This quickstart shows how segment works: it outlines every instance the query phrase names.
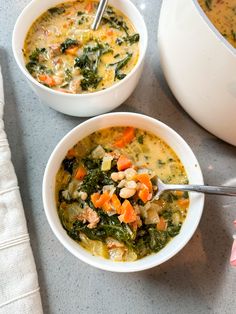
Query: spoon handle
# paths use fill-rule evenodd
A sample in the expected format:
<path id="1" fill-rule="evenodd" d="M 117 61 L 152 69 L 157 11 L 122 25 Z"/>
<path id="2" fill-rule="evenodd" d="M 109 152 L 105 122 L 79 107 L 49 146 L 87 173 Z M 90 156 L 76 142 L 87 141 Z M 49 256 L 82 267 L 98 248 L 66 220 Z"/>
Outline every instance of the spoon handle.
<path id="1" fill-rule="evenodd" d="M 91 26 L 92 31 L 97 29 L 99 25 L 105 10 L 108 0 L 100 0 L 96 13 L 94 20 Z"/>
<path id="2" fill-rule="evenodd" d="M 199 192 L 208 194 L 225 195 L 232 196 L 236 196 L 236 187 L 226 186 L 218 186 L 198 185 L 169 185 L 167 186 L 169 187 L 165 186 L 165 190 L 173 190 L 192 191 Z"/>

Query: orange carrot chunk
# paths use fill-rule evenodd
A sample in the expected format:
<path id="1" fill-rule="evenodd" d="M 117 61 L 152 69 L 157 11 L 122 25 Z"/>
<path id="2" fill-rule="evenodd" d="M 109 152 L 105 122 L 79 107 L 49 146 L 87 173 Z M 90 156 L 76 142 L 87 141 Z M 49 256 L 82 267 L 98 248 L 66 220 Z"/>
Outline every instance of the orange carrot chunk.
<path id="1" fill-rule="evenodd" d="M 125 128 L 125 129 L 122 135 L 122 136 L 115 141 L 114 146 L 119 147 L 117 148 L 122 148 L 126 146 L 128 144 L 134 139 L 135 135 L 135 129 L 132 127 L 129 127 Z"/>
<path id="2" fill-rule="evenodd" d="M 90 2 L 87 2 L 89 3 L 85 6 L 85 10 L 89 13 L 92 12 L 93 8 L 93 4 L 91 0 Z"/>
<path id="3" fill-rule="evenodd" d="M 146 186 L 145 184 L 142 189 L 139 190 L 138 195 L 141 200 L 145 203 L 149 200 L 149 194 L 150 196 L 149 190 Z"/>
<path id="4" fill-rule="evenodd" d="M 107 35 L 110 36 L 112 36 L 114 32 L 112 31 L 114 30 L 110 29 L 107 31 Z"/>
<path id="5" fill-rule="evenodd" d="M 164 218 L 162 217 L 160 217 L 160 221 L 157 223 L 156 227 L 158 231 L 162 231 L 166 230 L 166 222 Z"/>
<path id="6" fill-rule="evenodd" d="M 117 162 L 117 167 L 119 171 L 121 171 L 131 167 L 132 165 L 132 163 L 129 158 L 123 155 L 120 155 L 120 156 Z"/>
<path id="7" fill-rule="evenodd" d="M 65 53 L 73 56 L 77 55 L 78 47 L 77 46 L 73 46 L 75 47 L 67 48 L 65 51 Z"/>
<path id="8" fill-rule="evenodd" d="M 111 200 L 113 208 L 115 209 L 118 214 L 120 214 L 121 203 L 119 199 L 116 194 L 113 194 Z"/>
<path id="9" fill-rule="evenodd" d="M 110 196 L 108 192 L 104 192 L 103 194 L 95 193 L 94 192 L 91 196 L 91 200 L 93 204 L 95 207 L 96 208 L 102 208 L 103 205 L 110 200 Z"/>
<path id="10" fill-rule="evenodd" d="M 188 208 L 189 204 L 189 199 L 182 199 L 184 198 L 180 199 L 177 201 L 177 203 L 180 207 L 185 209 Z"/>
<path id="11" fill-rule="evenodd" d="M 80 165 L 77 170 L 75 175 L 75 179 L 80 180 L 84 180 L 82 179 L 86 176 L 87 172 L 85 168 L 83 167 L 85 166 Z"/>
<path id="12" fill-rule="evenodd" d="M 95 207 L 96 209 L 97 207 L 97 201 L 98 201 L 100 197 L 100 193 L 93 193 L 91 196 L 91 200 L 93 204 Z"/>
<path id="13" fill-rule="evenodd" d="M 102 206 L 102 210 L 106 212 L 107 212 L 111 211 L 112 207 L 111 208 L 111 203 L 108 201 L 106 201 Z"/>
<path id="14" fill-rule="evenodd" d="M 56 82 L 51 76 L 43 74 L 39 74 L 41 75 L 38 75 L 39 80 L 43 83 L 49 86 L 50 87 L 52 87 L 56 85 Z"/>
<path id="15" fill-rule="evenodd" d="M 126 200 L 122 203 L 121 208 L 121 215 L 119 216 L 118 217 L 121 222 L 130 223 L 136 221 L 137 217 L 137 216 L 133 207 L 129 201 L 127 200 Z"/>
<path id="16" fill-rule="evenodd" d="M 69 149 L 67 153 L 67 157 L 70 158 L 75 157 L 76 153 L 75 149 L 74 148 L 70 148 L 72 149 Z"/>
<path id="17" fill-rule="evenodd" d="M 148 174 L 146 173 L 141 173 L 136 176 L 137 181 L 138 181 L 144 184 L 149 190 L 150 193 L 152 190 L 152 183 L 150 179 Z"/>

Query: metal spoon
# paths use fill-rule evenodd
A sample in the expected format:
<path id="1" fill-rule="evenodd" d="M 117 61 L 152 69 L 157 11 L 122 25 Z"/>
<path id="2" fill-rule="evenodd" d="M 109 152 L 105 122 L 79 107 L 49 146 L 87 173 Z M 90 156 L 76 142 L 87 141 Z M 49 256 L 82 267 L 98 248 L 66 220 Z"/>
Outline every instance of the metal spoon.
<path id="1" fill-rule="evenodd" d="M 96 13 L 94 20 L 91 26 L 92 31 L 93 30 L 97 30 L 98 27 L 100 23 L 106 7 L 108 0 L 100 0 Z"/>
<path id="2" fill-rule="evenodd" d="M 166 184 L 161 181 L 156 175 L 152 180 L 153 184 L 157 186 L 157 191 L 154 195 L 151 201 L 158 200 L 162 193 L 166 191 L 191 191 L 210 194 L 223 195 L 232 196 L 236 196 L 236 187 L 226 186 L 218 186 L 198 185 L 188 185 L 170 184 Z"/>

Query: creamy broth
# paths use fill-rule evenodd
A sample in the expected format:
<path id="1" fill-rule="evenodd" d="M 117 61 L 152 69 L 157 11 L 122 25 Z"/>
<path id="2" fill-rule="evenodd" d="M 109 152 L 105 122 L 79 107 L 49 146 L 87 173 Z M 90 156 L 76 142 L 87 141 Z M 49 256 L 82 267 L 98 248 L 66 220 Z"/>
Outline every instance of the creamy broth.
<path id="1" fill-rule="evenodd" d="M 94 18 L 98 2 L 87 0 L 78 0 L 80 1 L 66 2 L 50 9 L 39 17 L 30 28 L 25 40 L 24 48 L 23 50 L 27 69 L 34 78 L 46 86 L 59 91 L 70 93 L 85 93 L 98 91 L 107 88 L 123 79 L 133 68 L 137 62 L 139 55 L 139 37 L 129 19 L 121 12 L 111 6 L 107 7 L 104 15 L 98 30 L 94 31 L 90 29 L 91 24 Z"/>
<path id="2" fill-rule="evenodd" d="M 228 41 L 235 49 L 236 47 L 236 0 L 198 0 L 199 3 L 206 14 L 211 21 L 218 30 Z"/>
<path id="3" fill-rule="evenodd" d="M 171 148 L 159 138 L 152 134 L 143 130 L 129 127 L 115 127 L 98 131 L 80 141 L 72 148 L 68 152 L 57 174 L 56 181 L 56 199 L 58 212 L 62 225 L 70 236 L 93 254 L 117 261 L 132 261 L 161 250 L 180 230 L 187 213 L 189 202 L 188 193 L 182 192 L 164 193 L 158 201 L 149 202 L 156 188 L 151 179 L 156 175 L 167 183 L 188 183 L 184 166 Z"/>

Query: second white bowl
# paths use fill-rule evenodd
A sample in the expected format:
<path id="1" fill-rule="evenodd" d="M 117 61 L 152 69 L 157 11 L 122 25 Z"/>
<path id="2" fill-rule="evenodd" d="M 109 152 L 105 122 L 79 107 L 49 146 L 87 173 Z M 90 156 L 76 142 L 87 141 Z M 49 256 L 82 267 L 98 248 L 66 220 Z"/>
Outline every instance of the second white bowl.
<path id="1" fill-rule="evenodd" d="M 59 143 L 54 150 L 48 162 L 45 172 L 43 182 L 43 200 L 45 212 L 49 223 L 56 236 L 63 245 L 73 254 L 81 260 L 100 269 L 117 272 L 132 272 L 147 269 L 158 265 L 166 261 L 180 251 L 190 239 L 198 226 L 202 213 L 204 201 L 204 195 L 195 193 L 190 193 L 190 205 L 187 216 L 182 226 L 180 233 L 175 237 L 159 252 L 133 262 L 115 262 L 93 255 L 81 247 L 80 245 L 70 238 L 62 226 L 57 211 L 55 197 L 55 180 L 57 172 L 68 150 L 79 141 L 97 130 L 114 126 L 131 126 L 149 131 L 164 140 L 176 153 L 184 165 L 190 184 L 203 184 L 202 174 L 196 158 L 188 145 L 176 132 L 166 125 L 159 121 L 144 115 L 132 113 L 112 113 L 93 118 L 81 124 L 68 133 Z"/>

